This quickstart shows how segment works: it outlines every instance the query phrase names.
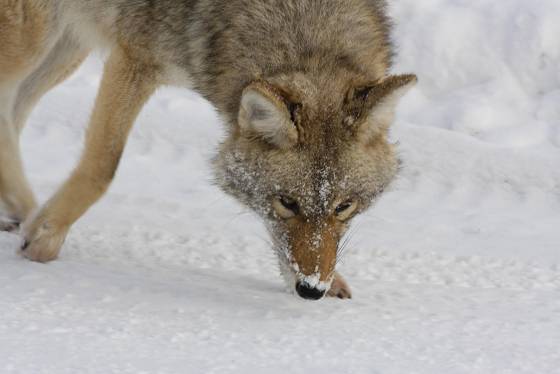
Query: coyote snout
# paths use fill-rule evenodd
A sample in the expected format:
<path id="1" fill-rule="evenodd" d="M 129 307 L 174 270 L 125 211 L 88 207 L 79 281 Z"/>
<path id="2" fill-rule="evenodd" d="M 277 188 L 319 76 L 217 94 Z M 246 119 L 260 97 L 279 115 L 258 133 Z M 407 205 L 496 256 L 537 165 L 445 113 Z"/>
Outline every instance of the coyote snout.
<path id="1" fill-rule="evenodd" d="M 344 225 L 338 223 L 335 217 L 330 217 L 326 220 L 314 220 L 294 216 L 286 221 L 287 231 L 287 239 L 282 250 L 286 267 L 285 271 L 292 272 L 293 285 L 300 296 L 306 299 L 321 299 L 329 289 L 334 276 L 339 238 Z M 278 215 L 285 214 L 286 207 L 280 202 L 286 199 L 282 198 L 273 203 Z"/>
<path id="2" fill-rule="evenodd" d="M 342 298 L 351 298 L 351 292 L 349 287 L 341 276 L 335 270 L 336 263 L 341 255 L 340 241 L 347 229 L 346 220 L 353 215 L 358 206 L 353 203 L 346 202 L 337 205 L 327 219 L 321 219 L 318 223 L 308 219 L 294 218 L 288 224 L 291 228 L 286 236 L 288 239 L 279 247 L 281 267 L 289 287 L 293 286 L 300 297 L 311 300 L 317 300 L 326 295 Z M 283 205 L 280 212 L 284 209 Z"/>

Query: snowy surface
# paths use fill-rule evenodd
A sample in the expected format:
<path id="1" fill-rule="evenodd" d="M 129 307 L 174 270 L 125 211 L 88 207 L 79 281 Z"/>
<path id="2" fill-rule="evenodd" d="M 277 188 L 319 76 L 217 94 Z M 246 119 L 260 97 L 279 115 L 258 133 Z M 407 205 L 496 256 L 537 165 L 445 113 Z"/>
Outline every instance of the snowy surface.
<path id="1" fill-rule="evenodd" d="M 405 169 L 377 206 L 355 222 L 352 244 L 341 269 L 354 290 L 354 299 L 305 302 L 286 292 L 265 232 L 259 221 L 212 185 L 209 160 L 223 133 L 217 116 L 206 102 L 190 91 L 163 88 L 144 109 L 133 132 L 117 178 L 108 195 L 74 226 L 58 261 L 45 265 L 27 262 L 14 254 L 20 238 L 0 233 L 0 373 L 362 373 L 366 374 L 457 373 L 513 373 L 560 374 L 560 21 L 559 0 L 397 0 L 390 11 L 396 19 L 395 38 L 400 47 L 395 72 L 415 71 L 421 84 L 402 103 L 392 137 L 399 142 Z M 94 56 L 68 81 L 45 97 L 34 113 L 22 137 L 26 166 L 35 189 L 42 202 L 54 191 L 75 164 L 100 75 L 101 59 Z"/>

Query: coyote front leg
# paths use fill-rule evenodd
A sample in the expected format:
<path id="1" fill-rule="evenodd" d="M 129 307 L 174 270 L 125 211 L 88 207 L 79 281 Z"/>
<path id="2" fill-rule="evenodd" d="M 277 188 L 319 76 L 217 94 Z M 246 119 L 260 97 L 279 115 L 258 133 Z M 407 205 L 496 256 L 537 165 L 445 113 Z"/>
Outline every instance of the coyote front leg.
<path id="1" fill-rule="evenodd" d="M 142 107 L 157 87 L 157 66 L 146 63 L 144 59 L 135 59 L 121 49 L 115 49 L 106 63 L 102 80 L 95 106 L 86 136 L 85 148 L 79 164 L 70 177 L 59 190 L 40 210 L 37 214 L 26 220 L 23 227 L 24 243 L 21 249 L 23 255 L 31 260 L 44 262 L 56 259 L 70 226 L 85 213 L 87 209 L 99 199 L 107 189 L 115 173 L 131 127 Z"/>

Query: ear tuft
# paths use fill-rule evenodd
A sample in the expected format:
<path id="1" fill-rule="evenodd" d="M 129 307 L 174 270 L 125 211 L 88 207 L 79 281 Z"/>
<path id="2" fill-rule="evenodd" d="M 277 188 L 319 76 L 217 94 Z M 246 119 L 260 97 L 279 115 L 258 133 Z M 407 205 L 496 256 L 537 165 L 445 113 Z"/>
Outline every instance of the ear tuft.
<path id="1" fill-rule="evenodd" d="M 379 81 L 363 87 L 352 89 L 348 94 L 346 123 L 352 125 L 356 123 L 360 123 L 357 129 L 358 135 L 361 139 L 367 142 L 376 134 L 386 129 L 393 122 L 395 110 L 399 101 L 417 82 L 417 76 L 413 74 L 406 74 L 404 75 L 396 75 L 387 77 Z"/>
<path id="2" fill-rule="evenodd" d="M 399 99 L 407 93 L 411 88 L 415 86 L 418 80 L 416 75 L 412 74 L 406 74 L 404 75 L 400 75 L 390 76 L 380 82 L 374 86 L 375 90 L 375 96 L 376 100 L 375 105 L 384 104 L 382 103 L 396 105 Z"/>
<path id="3" fill-rule="evenodd" d="M 283 98 L 276 88 L 268 83 L 263 81 L 257 81 L 246 87 L 242 95 L 238 118 L 238 123 L 242 134 L 250 138 L 259 138 L 275 146 L 282 148 L 287 148 L 296 144 L 298 139 L 298 133 L 290 112 L 287 101 Z"/>

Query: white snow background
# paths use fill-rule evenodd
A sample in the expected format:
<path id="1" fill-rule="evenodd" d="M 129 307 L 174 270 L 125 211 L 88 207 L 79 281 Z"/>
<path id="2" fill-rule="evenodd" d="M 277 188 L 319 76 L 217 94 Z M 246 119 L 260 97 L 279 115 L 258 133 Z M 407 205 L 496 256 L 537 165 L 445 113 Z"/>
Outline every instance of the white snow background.
<path id="1" fill-rule="evenodd" d="M 21 239 L 11 234 L 0 233 L 0 373 L 307 373 L 398 374 L 509 373 L 560 374 L 560 0 L 394 0 L 390 9 L 396 23 L 394 38 L 399 47 L 394 72 L 417 72 L 420 82 L 401 104 L 391 137 L 399 143 L 405 167 L 398 180 L 373 209 L 354 222 L 352 245 L 340 270 L 355 291 L 351 301 L 329 299 L 309 303 L 286 292 L 260 221 L 213 186 L 209 160 L 224 131 L 211 106 L 191 91 L 167 88 L 159 91 L 144 109 L 132 134 L 115 182 L 106 197 L 73 227 L 58 261 L 44 265 L 25 261 L 14 253 Z M 40 200 L 45 201 L 70 172 L 81 151 L 84 132 L 100 78 L 101 57 L 93 55 L 73 77 L 47 95 L 33 113 L 21 139 L 28 173 Z"/>

